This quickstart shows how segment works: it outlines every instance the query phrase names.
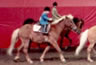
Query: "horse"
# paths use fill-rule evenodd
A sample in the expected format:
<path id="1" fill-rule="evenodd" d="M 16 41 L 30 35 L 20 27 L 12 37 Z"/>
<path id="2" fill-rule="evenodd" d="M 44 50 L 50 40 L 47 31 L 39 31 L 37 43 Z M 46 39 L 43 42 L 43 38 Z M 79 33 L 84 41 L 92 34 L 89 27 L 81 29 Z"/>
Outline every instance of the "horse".
<path id="1" fill-rule="evenodd" d="M 70 33 L 71 29 L 70 27 L 65 27 L 61 33 L 60 36 L 61 37 L 60 42 L 60 47 L 62 50 L 63 48 L 62 49 L 63 43 L 64 37 L 66 37 L 69 41 L 70 43 L 68 48 L 70 48 L 72 41 L 68 35 Z M 78 29 L 77 28 L 78 31 L 78 35 L 80 33 L 82 28 L 84 24 L 84 21 L 83 20 L 76 17 L 75 18 L 74 16 L 73 21 L 77 27 Z M 45 49 L 43 53 L 40 58 L 41 60 L 39 61 L 43 62 L 44 60 L 43 59 L 46 53 L 50 48 L 50 45 L 48 45 Z M 39 47 L 40 49 L 40 46 Z"/>
<path id="2" fill-rule="evenodd" d="M 28 54 L 28 47 L 30 39 L 33 41 L 31 42 L 36 42 L 38 44 L 44 43 L 45 42 L 53 46 L 57 51 L 59 53 L 60 59 L 62 62 L 66 62 L 65 58 L 64 57 L 60 48 L 57 43 L 58 37 L 59 37 L 61 32 L 62 32 L 64 28 L 69 27 L 75 31 L 78 32 L 78 30 L 72 19 L 73 19 L 73 16 L 67 17 L 69 16 L 62 17 L 63 21 L 58 22 L 56 20 L 54 25 L 54 22 L 51 23 L 51 28 L 48 34 L 49 35 L 45 35 L 41 33 L 35 32 L 33 31 L 33 27 L 35 23 L 29 24 L 24 25 L 20 27 L 20 28 L 15 31 L 14 30 L 12 36 L 11 40 L 11 44 L 7 52 L 10 56 L 11 55 L 14 48 L 15 43 L 19 40 L 17 39 L 20 39 L 22 43 L 20 46 L 20 47 L 17 48 L 17 53 L 15 57 L 15 60 L 18 60 L 20 57 L 20 51 L 23 47 L 23 53 L 24 51 L 27 62 L 32 63 L 34 62 L 30 59 L 30 58 Z M 45 54 L 44 54 L 46 50 L 47 53 L 46 49 L 50 48 L 50 46 L 47 46 L 44 51 L 40 58 L 40 61 L 45 61 L 43 59 Z M 17 35 L 15 35 L 13 34 L 18 34 L 18 38 L 17 36 L 16 38 Z"/>
<path id="3" fill-rule="evenodd" d="M 89 41 L 89 44 L 87 48 L 87 59 L 89 62 L 93 62 L 92 57 L 91 59 L 91 54 L 92 50 L 96 55 L 96 52 L 94 48 L 94 46 L 96 42 L 96 25 L 94 26 L 90 27 L 92 28 L 87 29 L 83 32 L 82 33 L 80 39 L 80 43 L 75 52 L 75 55 L 78 56 L 80 52 L 84 47 L 87 41 Z"/>
<path id="4" fill-rule="evenodd" d="M 72 43 L 72 39 L 68 36 L 71 31 L 71 29 L 67 27 L 66 27 L 65 31 L 64 29 L 60 36 L 61 37 L 60 42 L 60 48 L 63 49 L 63 47 L 62 47 L 64 42 L 63 41 L 65 36 L 69 41 L 69 46 L 66 48 L 70 48 Z M 75 17 L 74 16 L 73 21 L 77 27 L 80 32 L 81 32 L 81 30 L 84 24 L 84 21 L 82 19 Z"/>
<path id="5" fill-rule="evenodd" d="M 60 35 L 61 39 L 60 40 L 60 44 L 59 44 L 61 49 L 63 49 L 63 47 L 62 47 L 64 42 L 63 41 L 65 36 L 69 41 L 69 45 L 70 46 L 66 47 L 66 49 L 71 48 L 72 40 L 69 36 L 68 36 L 71 31 L 71 28 L 67 27 L 65 28 L 64 29 Z M 73 21 L 77 27 L 79 31 L 80 33 L 81 31 L 81 30 L 84 24 L 84 21 L 82 19 L 75 17 L 74 16 Z M 29 46 L 28 51 L 30 51 L 30 47 L 32 42 L 30 40 L 30 42 Z M 29 23 L 31 22 L 24 22 L 24 25 Z M 41 48 L 39 43 L 38 46 L 40 48 Z"/>

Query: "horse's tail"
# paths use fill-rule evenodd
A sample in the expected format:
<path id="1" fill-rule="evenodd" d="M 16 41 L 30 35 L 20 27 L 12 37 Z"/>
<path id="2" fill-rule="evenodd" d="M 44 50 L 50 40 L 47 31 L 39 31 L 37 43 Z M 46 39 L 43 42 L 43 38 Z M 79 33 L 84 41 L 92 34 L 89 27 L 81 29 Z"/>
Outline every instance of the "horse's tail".
<path id="1" fill-rule="evenodd" d="M 12 56 L 12 52 L 14 48 L 15 44 L 18 40 L 18 36 L 19 28 L 15 30 L 14 30 L 12 34 L 11 41 L 11 43 L 8 50 L 7 49 L 7 54 L 11 56 Z"/>
<path id="2" fill-rule="evenodd" d="M 88 34 L 88 29 L 84 31 L 81 35 L 80 39 L 80 43 L 75 52 L 75 55 L 78 56 L 80 52 L 83 48 L 84 47 L 87 40 Z"/>

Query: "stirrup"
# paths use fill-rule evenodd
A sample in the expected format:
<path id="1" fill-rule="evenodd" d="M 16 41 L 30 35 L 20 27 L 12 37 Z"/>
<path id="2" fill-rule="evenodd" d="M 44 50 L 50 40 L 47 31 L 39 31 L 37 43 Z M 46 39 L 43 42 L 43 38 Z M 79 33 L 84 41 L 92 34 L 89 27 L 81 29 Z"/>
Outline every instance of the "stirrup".
<path id="1" fill-rule="evenodd" d="M 47 32 L 41 32 L 46 35 L 49 33 Z"/>

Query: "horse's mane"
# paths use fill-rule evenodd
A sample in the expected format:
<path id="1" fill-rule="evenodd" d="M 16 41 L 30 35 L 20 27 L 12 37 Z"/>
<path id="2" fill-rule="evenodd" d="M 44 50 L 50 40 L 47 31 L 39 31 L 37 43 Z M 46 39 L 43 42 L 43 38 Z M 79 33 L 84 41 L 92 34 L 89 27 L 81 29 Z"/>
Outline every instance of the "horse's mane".
<path id="1" fill-rule="evenodd" d="M 81 21 L 82 22 L 80 27 L 81 29 L 84 24 L 84 20 L 82 19 L 80 19 L 76 17 L 74 17 L 73 20 L 74 23 L 76 24 Z"/>
<path id="2" fill-rule="evenodd" d="M 30 18 L 29 18 L 25 20 L 23 24 L 23 25 L 28 24 L 36 23 L 36 21 L 34 19 Z"/>
<path id="3" fill-rule="evenodd" d="M 79 21 L 79 18 L 75 17 L 74 16 L 73 21 L 76 25 Z"/>

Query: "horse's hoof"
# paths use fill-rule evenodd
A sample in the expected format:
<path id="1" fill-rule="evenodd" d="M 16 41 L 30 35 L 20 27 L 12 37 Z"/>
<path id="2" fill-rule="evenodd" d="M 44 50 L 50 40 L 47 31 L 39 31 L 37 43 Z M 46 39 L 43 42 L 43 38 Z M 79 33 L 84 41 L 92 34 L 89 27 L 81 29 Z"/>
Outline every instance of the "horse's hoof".
<path id="1" fill-rule="evenodd" d="M 19 60 L 21 59 L 15 59 L 12 61 L 17 62 L 21 61 Z"/>
<path id="2" fill-rule="evenodd" d="M 33 61 L 28 62 L 31 64 L 33 64 Z"/>
<path id="3" fill-rule="evenodd" d="M 14 62 L 18 62 L 20 59 L 20 58 L 16 56 L 14 59 Z"/>
<path id="4" fill-rule="evenodd" d="M 76 53 L 73 55 L 78 56 L 79 56 L 79 53 Z"/>
<path id="5" fill-rule="evenodd" d="M 60 57 L 61 62 L 65 63 L 66 61 L 64 57 L 63 56 L 62 54 Z"/>
<path id="6" fill-rule="evenodd" d="M 29 61 L 28 62 L 28 63 L 33 64 L 33 61 L 31 60 Z"/>
<path id="7" fill-rule="evenodd" d="M 40 59 L 40 62 L 44 62 L 44 59 Z"/>
<path id="8" fill-rule="evenodd" d="M 89 62 L 95 62 L 91 59 L 88 59 Z"/>
<path id="9" fill-rule="evenodd" d="M 61 60 L 62 63 L 66 63 L 66 60 L 64 59 Z"/>

